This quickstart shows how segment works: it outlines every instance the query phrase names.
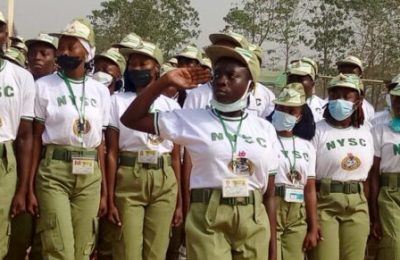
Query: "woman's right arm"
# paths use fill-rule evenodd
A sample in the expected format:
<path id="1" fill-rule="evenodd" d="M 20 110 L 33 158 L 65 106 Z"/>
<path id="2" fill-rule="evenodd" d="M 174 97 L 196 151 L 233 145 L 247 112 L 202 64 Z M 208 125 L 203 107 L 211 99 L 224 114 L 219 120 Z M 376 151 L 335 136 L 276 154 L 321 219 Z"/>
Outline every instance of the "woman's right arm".
<path id="1" fill-rule="evenodd" d="M 121 226 L 122 224 L 120 220 L 119 214 L 114 202 L 115 196 L 115 182 L 118 165 L 119 141 L 119 132 L 109 126 L 106 131 L 106 145 L 107 151 L 106 168 L 107 166 L 106 175 L 106 180 L 108 193 L 108 217 L 109 221 L 116 225 Z"/>
<path id="2" fill-rule="evenodd" d="M 204 81 L 209 79 L 209 75 L 202 68 L 186 68 L 182 69 L 178 69 L 170 71 L 155 82 L 146 87 L 142 93 L 136 97 L 122 116 L 120 121 L 127 127 L 136 130 L 149 133 L 156 134 L 156 131 L 154 123 L 154 114 L 148 112 L 155 99 L 167 88 L 171 86 L 180 89 L 192 88 Z"/>
<path id="3" fill-rule="evenodd" d="M 45 129 L 45 127 L 43 123 L 39 121 L 35 120 L 33 123 L 33 132 L 32 153 L 31 170 L 29 176 L 28 198 L 28 202 L 27 211 L 34 216 L 39 217 L 39 209 L 37 201 L 35 194 L 35 179 L 41 158 L 42 152 L 42 135 Z"/>

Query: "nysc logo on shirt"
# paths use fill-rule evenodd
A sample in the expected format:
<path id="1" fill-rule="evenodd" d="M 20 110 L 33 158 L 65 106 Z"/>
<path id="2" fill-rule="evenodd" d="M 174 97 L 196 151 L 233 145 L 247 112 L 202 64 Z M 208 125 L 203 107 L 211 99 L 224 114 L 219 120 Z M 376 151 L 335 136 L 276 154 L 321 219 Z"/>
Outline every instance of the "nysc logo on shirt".
<path id="1" fill-rule="evenodd" d="M 308 153 L 304 152 L 305 153 L 301 153 L 297 151 L 293 151 L 291 152 L 294 158 L 297 159 L 301 159 L 305 158 L 303 159 L 308 162 L 309 161 L 309 157 Z M 288 158 L 289 152 L 290 151 L 282 150 L 280 151 L 286 156 L 284 157 Z"/>
<path id="2" fill-rule="evenodd" d="M 393 152 L 395 156 L 398 155 L 400 155 L 400 144 L 393 144 Z"/>
<path id="3" fill-rule="evenodd" d="M 341 164 L 341 168 L 344 170 L 349 171 L 353 171 L 359 168 L 361 164 L 361 160 L 356 156 L 351 153 L 348 153 L 346 157 L 342 160 Z"/>
<path id="4" fill-rule="evenodd" d="M 266 141 L 264 138 L 259 137 L 253 138 L 255 137 L 247 136 L 242 134 L 238 136 L 243 139 L 246 143 L 251 144 L 256 143 L 260 146 L 264 148 L 267 148 Z M 211 135 L 211 140 L 213 141 L 217 141 L 224 140 L 225 137 L 223 133 L 212 132 Z M 232 141 L 235 141 L 235 135 L 232 135 L 228 134 L 228 138 Z"/>
<path id="5" fill-rule="evenodd" d="M 338 139 L 333 141 L 327 142 L 326 145 L 328 151 L 335 149 L 338 147 L 353 146 L 366 146 L 366 142 L 365 139 L 361 138 L 346 138 L 348 139 L 343 138 L 342 139 Z"/>
<path id="6" fill-rule="evenodd" d="M 73 105 L 73 97 L 64 95 L 62 96 L 57 97 L 57 101 L 58 107 L 61 107 L 70 103 L 70 105 Z M 89 106 L 89 105 L 95 108 L 97 107 L 97 103 L 96 99 L 90 98 L 85 98 L 84 102 L 85 106 Z M 82 97 L 76 99 L 80 100 L 76 103 L 79 105 L 82 100 Z"/>
<path id="7" fill-rule="evenodd" d="M 0 87 L 0 97 L 13 97 L 14 95 L 14 88 L 12 86 L 6 85 L 8 86 Z"/>

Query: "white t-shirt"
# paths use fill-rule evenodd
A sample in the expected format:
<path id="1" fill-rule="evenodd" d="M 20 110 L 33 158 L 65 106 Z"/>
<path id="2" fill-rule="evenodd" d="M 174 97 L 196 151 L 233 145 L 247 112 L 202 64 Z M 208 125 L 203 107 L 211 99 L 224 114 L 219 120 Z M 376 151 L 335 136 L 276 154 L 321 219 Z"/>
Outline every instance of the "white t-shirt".
<path id="1" fill-rule="evenodd" d="M 385 110 L 375 113 L 375 117 L 372 119 L 371 124 L 375 126 L 376 125 L 384 124 L 390 122 L 392 118 L 391 113 L 388 109 L 385 109 Z"/>
<path id="2" fill-rule="evenodd" d="M 274 105 L 273 100 L 275 100 L 275 95 L 266 87 L 259 83 L 257 83 L 255 89 L 250 96 L 250 101 L 248 109 L 250 112 L 255 114 L 262 118 L 266 118 L 274 109 Z M 192 90 L 187 96 L 183 108 L 186 109 L 197 109 L 201 108 L 204 109 L 210 107 L 210 102 L 213 96 L 211 83 L 207 83 L 200 86 Z"/>
<path id="3" fill-rule="evenodd" d="M 336 128 L 328 124 L 326 120 L 322 120 L 316 124 L 316 132 L 312 142 L 316 150 L 316 178 L 319 180 L 323 178 L 330 178 L 337 181 L 364 181 L 367 177 L 373 162 L 374 149 L 372 136 L 369 130 L 369 127 L 364 125 L 359 128 L 349 127 L 344 129 Z"/>
<path id="4" fill-rule="evenodd" d="M 102 129 L 109 125 L 110 103 L 110 95 L 108 89 L 102 84 L 89 77 L 85 77 L 85 115 L 86 121 L 81 141 L 79 130 L 79 114 L 72 102 L 72 97 L 65 82 L 60 74 L 58 73 L 41 78 L 36 81 L 36 90 L 35 113 L 36 118 L 44 123 L 45 129 L 42 138 L 44 144 L 54 144 L 63 145 L 80 146 L 83 140 L 83 147 L 94 148 L 98 147 L 102 140 Z M 70 79 L 71 87 L 76 99 L 77 108 L 81 110 L 81 104 L 83 88 L 83 81 L 76 81 Z"/>
<path id="5" fill-rule="evenodd" d="M 314 122 L 317 122 L 324 119 L 323 117 L 324 109 L 325 109 L 324 107 L 327 103 L 327 101 L 322 99 L 319 97 L 315 95 L 314 95 L 307 99 L 307 103 L 313 114 L 314 120 Z"/>
<path id="6" fill-rule="evenodd" d="M 111 106 L 110 127 L 119 130 L 119 150 L 124 151 L 137 152 L 143 150 L 150 150 L 157 151 L 160 153 L 168 153 L 172 151 L 173 147 L 173 143 L 170 141 L 161 139 L 159 136 L 133 130 L 126 127 L 121 123 L 120 118 L 134 99 L 136 98 L 137 94 L 132 92 L 127 92 L 123 93 L 118 93 L 113 95 L 111 99 Z M 171 110 L 180 109 L 179 103 L 165 96 L 161 95 L 154 101 L 151 112 L 160 111 L 169 111 Z"/>
<path id="7" fill-rule="evenodd" d="M 375 116 L 375 110 L 373 106 L 365 99 L 363 101 L 362 107 L 364 112 L 364 116 L 365 120 L 371 123 Z"/>
<path id="8" fill-rule="evenodd" d="M 301 138 L 297 137 L 292 138 L 292 137 L 287 138 L 285 137 L 277 137 L 281 140 L 284 150 L 280 145 L 282 154 L 279 161 L 278 171 L 275 179 L 275 183 L 278 184 L 293 185 L 292 181 L 290 180 L 288 175 L 291 169 L 290 164 L 294 165 L 296 171 L 301 174 L 301 179 L 300 184 L 304 187 L 306 184 L 308 178 L 315 178 L 315 174 L 316 154 L 315 149 L 311 142 Z"/>
<path id="9" fill-rule="evenodd" d="M 21 119 L 32 120 L 34 117 L 34 109 L 35 87 L 34 80 L 31 74 L 26 70 L 6 60 L 0 59 L 0 143 L 8 141 L 14 141 L 16 138 Z"/>
<path id="10" fill-rule="evenodd" d="M 387 123 L 383 123 L 385 124 L 375 125 L 371 130 L 374 141 L 375 156 L 381 158 L 380 167 L 380 172 L 389 172 L 396 173 L 400 172 L 400 133 L 397 133 L 391 130 Z"/>
<path id="11" fill-rule="evenodd" d="M 190 179 L 190 188 L 221 188 L 224 179 L 241 176 L 233 173 L 229 168 L 232 158 L 232 150 L 231 145 L 225 134 L 224 129 L 215 111 L 207 109 L 184 109 L 170 112 L 161 112 L 156 114 L 155 119 L 155 128 L 161 137 L 171 140 L 175 143 L 184 145 L 191 157 L 193 166 Z M 244 113 L 241 129 L 237 139 L 237 146 L 235 157 L 240 157 L 240 171 L 242 166 L 252 172 L 248 177 L 250 190 L 258 189 L 265 192 L 267 188 L 269 174 L 270 175 L 276 174 L 279 156 L 279 146 L 275 130 L 269 122 L 251 114 Z M 241 118 L 225 118 L 224 120 L 228 132 L 230 136 L 235 135 Z"/>
<path id="12" fill-rule="evenodd" d="M 259 117 L 264 118 L 264 119 L 272 113 L 276 105 L 272 102 L 276 99 L 274 93 L 265 86 L 260 83 L 257 82 L 255 87 L 252 93 L 249 106 L 248 109 L 250 111 L 255 111 Z M 253 97 L 254 99 L 251 98 Z"/>

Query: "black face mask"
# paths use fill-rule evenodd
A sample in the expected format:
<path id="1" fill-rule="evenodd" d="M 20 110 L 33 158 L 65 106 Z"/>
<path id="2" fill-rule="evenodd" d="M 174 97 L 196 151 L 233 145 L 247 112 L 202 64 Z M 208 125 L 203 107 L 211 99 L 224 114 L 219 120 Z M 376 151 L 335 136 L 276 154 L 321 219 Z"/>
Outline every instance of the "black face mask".
<path id="1" fill-rule="evenodd" d="M 124 83 L 122 79 L 119 79 L 115 80 L 115 91 L 119 91 L 123 88 L 124 84 Z"/>
<path id="2" fill-rule="evenodd" d="M 81 63 L 82 61 L 79 57 L 63 55 L 57 57 L 57 64 L 64 70 L 72 70 L 76 69 Z"/>
<path id="3" fill-rule="evenodd" d="M 126 71 L 126 77 L 129 82 L 129 85 L 132 85 L 136 87 L 141 88 L 145 87 L 152 81 L 151 70 L 128 70 L 130 71 Z"/>

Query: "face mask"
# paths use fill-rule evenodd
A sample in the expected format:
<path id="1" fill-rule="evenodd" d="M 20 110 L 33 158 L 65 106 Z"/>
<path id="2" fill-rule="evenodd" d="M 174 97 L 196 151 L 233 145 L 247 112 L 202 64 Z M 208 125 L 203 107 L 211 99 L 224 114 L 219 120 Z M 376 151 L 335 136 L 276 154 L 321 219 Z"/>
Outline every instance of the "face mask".
<path id="1" fill-rule="evenodd" d="M 400 133 L 400 118 L 394 117 L 396 118 L 394 118 L 389 122 L 389 126 L 393 132 Z"/>
<path id="2" fill-rule="evenodd" d="M 120 91 L 124 86 L 124 81 L 121 79 L 117 79 L 115 82 L 115 90 L 113 91 Z"/>
<path id="3" fill-rule="evenodd" d="M 278 132 L 279 131 L 292 131 L 296 124 L 298 120 L 298 118 L 290 114 L 276 110 L 272 116 L 272 124 Z"/>
<path id="4" fill-rule="evenodd" d="M 128 80 L 135 86 L 141 88 L 146 87 L 152 81 L 151 70 L 130 70 L 126 72 Z"/>
<path id="5" fill-rule="evenodd" d="M 350 101 L 347 101 L 342 99 L 339 99 L 335 100 L 330 100 L 328 103 L 328 107 L 330 114 L 334 119 L 338 121 L 342 121 L 350 117 L 354 111 L 353 106 L 354 108 L 354 103 Z"/>
<path id="6" fill-rule="evenodd" d="M 212 107 L 221 112 L 230 112 L 239 111 L 244 109 L 247 108 L 248 104 L 248 98 L 250 94 L 248 91 L 251 83 L 253 81 L 249 81 L 245 91 L 241 98 L 234 102 L 229 104 L 221 103 L 219 102 L 213 97 L 210 103 Z"/>
<path id="7" fill-rule="evenodd" d="M 79 57 L 63 55 L 57 57 L 57 64 L 64 70 L 73 70 L 77 68 L 82 62 Z"/>
<path id="8" fill-rule="evenodd" d="M 93 74 L 93 79 L 94 79 L 105 85 L 107 88 L 111 85 L 113 81 L 113 77 L 110 74 L 100 71 L 97 72 Z"/>
<path id="9" fill-rule="evenodd" d="M 391 109 L 391 98 L 390 94 L 386 94 L 385 96 L 385 100 L 387 105 L 390 111 Z"/>

